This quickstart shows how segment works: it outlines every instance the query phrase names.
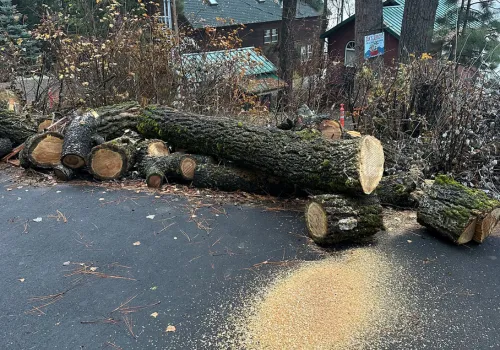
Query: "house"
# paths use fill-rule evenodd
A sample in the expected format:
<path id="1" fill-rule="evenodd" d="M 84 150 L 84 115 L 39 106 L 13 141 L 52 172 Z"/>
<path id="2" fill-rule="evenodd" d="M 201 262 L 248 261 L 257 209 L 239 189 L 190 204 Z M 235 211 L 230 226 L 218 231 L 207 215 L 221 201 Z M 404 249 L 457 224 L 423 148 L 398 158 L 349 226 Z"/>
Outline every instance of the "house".
<path id="1" fill-rule="evenodd" d="M 245 27 L 238 32 L 242 47 L 254 47 L 260 49 L 264 55 L 277 65 L 278 61 L 279 42 L 281 34 L 281 27 L 282 11 L 281 0 L 184 0 L 184 7 L 183 16 L 187 25 L 193 29 L 198 40 L 203 40 L 206 34 L 205 28 L 209 27 L 218 30 L 229 31 L 243 25 Z M 294 30 L 297 51 L 305 56 L 312 55 L 313 45 L 317 40 L 319 28 L 319 19 L 320 13 L 303 1 L 298 0 L 297 15 Z"/>
<path id="2" fill-rule="evenodd" d="M 253 47 L 198 53 L 183 54 L 181 58 L 182 73 L 192 87 L 207 85 L 210 86 L 217 86 L 213 83 L 221 78 L 227 81 L 234 80 L 242 91 L 250 95 L 259 96 L 260 100 L 268 104 L 272 104 L 279 90 L 284 88 L 286 84 L 284 81 L 278 78 L 276 66 Z"/>
<path id="3" fill-rule="evenodd" d="M 329 57 L 347 67 L 353 66 L 355 61 L 355 14 L 319 36 L 327 41 Z M 398 53 L 399 40 L 401 33 L 405 1 L 403 0 L 389 0 L 384 2 L 383 13 L 384 37 L 385 42 L 384 65 L 391 65 L 396 61 Z M 448 13 L 450 6 L 446 0 L 439 0 L 439 3 L 436 14 L 436 19 L 440 18 Z M 436 20 L 435 26 L 435 30 L 440 27 Z"/>

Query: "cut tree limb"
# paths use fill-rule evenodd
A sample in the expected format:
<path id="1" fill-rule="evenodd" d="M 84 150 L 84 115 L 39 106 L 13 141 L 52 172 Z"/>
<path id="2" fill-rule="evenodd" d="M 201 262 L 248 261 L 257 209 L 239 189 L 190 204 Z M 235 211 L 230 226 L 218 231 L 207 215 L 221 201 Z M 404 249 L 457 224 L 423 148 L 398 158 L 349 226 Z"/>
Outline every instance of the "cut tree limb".
<path id="1" fill-rule="evenodd" d="M 382 208 L 376 195 L 347 197 L 343 195 L 319 195 L 312 197 L 305 210 L 305 215 L 308 231 L 310 236 L 317 244 L 324 245 L 329 245 L 339 243 L 345 241 L 353 241 L 360 240 L 373 235 L 384 229 L 382 214 Z"/>
<path id="2" fill-rule="evenodd" d="M 97 126 L 96 118 L 90 113 L 86 113 L 84 114 L 75 116 L 68 126 L 65 134 L 65 138 L 62 151 L 61 162 L 66 166 L 73 169 L 78 169 L 84 167 L 88 162 L 88 158 L 93 146 L 93 136 L 95 133 Z"/>
<path id="3" fill-rule="evenodd" d="M 36 134 L 30 137 L 26 140 L 25 145 L 20 154 L 20 163 L 23 168 L 48 169 L 51 169 L 60 163 L 61 154 L 64 138 L 62 134 L 55 132 L 46 132 L 41 134 Z"/>
<path id="4" fill-rule="evenodd" d="M 417 213 L 417 220 L 420 224 L 429 228 L 434 232 L 452 241 L 457 244 L 463 244 L 469 242 L 473 239 L 479 243 L 489 236 L 496 225 L 500 215 L 500 202 L 488 197 L 484 192 L 468 188 L 445 176 L 438 176 L 432 185 L 425 189 L 424 193 L 419 200 L 419 207 Z"/>
<path id="5" fill-rule="evenodd" d="M 89 158 L 89 169 L 96 179 L 105 180 L 117 179 L 123 176 L 131 169 L 134 164 L 137 140 L 127 137 L 122 137 L 115 139 L 94 147 L 91 152 Z"/>
<path id="6" fill-rule="evenodd" d="M 13 145 L 10 139 L 6 138 L 0 138 L 0 158 L 2 158 L 11 152 L 12 152 L 13 146 Z"/>
<path id="7" fill-rule="evenodd" d="M 59 164 L 54 167 L 54 173 L 57 179 L 61 180 L 62 181 L 68 181 L 72 179 L 75 175 L 75 171 L 72 169 L 62 164 Z"/>
<path id="8" fill-rule="evenodd" d="M 414 168 L 407 172 L 388 176 L 384 176 L 380 182 L 376 190 L 376 194 L 379 196 L 381 204 L 384 205 L 393 206 L 399 208 L 415 208 L 419 205 L 413 194 L 414 192 L 422 181 L 423 175 L 418 169 Z"/>
<path id="9" fill-rule="evenodd" d="M 186 149 L 190 152 L 207 154 L 236 162 L 248 168 L 261 170 L 268 175 L 272 175 L 304 188 L 329 192 L 353 192 L 369 194 L 374 191 L 383 174 L 384 154 L 380 141 L 371 136 L 365 136 L 357 139 L 337 141 L 323 139 L 320 133 L 295 132 L 246 125 L 233 119 L 218 117 L 209 117 L 182 113 L 166 108 L 149 110 L 138 125 L 139 132 L 146 136 L 159 137 L 172 143 L 177 147 Z"/>
<path id="10" fill-rule="evenodd" d="M 4 109 L 0 109 L 0 137 L 5 138 L 9 138 L 12 142 L 16 146 L 21 144 L 25 142 L 29 137 L 36 133 L 37 133 L 38 127 L 37 123 L 26 116 L 16 115 L 14 112 L 8 111 Z"/>

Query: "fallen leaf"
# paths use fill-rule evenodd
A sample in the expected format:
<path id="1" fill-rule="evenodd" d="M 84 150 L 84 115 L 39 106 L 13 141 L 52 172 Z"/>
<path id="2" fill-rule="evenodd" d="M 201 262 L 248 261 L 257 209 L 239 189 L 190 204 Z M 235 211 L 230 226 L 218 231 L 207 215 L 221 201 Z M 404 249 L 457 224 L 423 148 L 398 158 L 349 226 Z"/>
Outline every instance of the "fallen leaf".
<path id="1" fill-rule="evenodd" d="M 56 190 L 56 193 L 60 193 L 62 192 L 58 190 L 57 192 Z"/>
<path id="2" fill-rule="evenodd" d="M 132 244 L 135 246 L 139 246 L 141 244 L 140 241 L 137 241 Z"/>
<path id="3" fill-rule="evenodd" d="M 42 217 L 38 217 L 32 220 L 35 222 L 42 222 L 43 218 L 42 220 Z"/>
<path id="4" fill-rule="evenodd" d="M 8 188 L 5 190 L 9 191 L 12 191 L 12 188 Z"/>
<path id="5" fill-rule="evenodd" d="M 97 267 L 90 267 L 90 271 L 95 272 L 97 269 Z"/>
<path id="6" fill-rule="evenodd" d="M 166 332 L 174 332 L 176 331 L 176 327 L 172 325 L 170 325 L 166 328 Z"/>
<path id="7" fill-rule="evenodd" d="M 26 280 L 24 278 L 20 278 L 19 280 L 20 282 L 24 282 Z"/>
<path id="8" fill-rule="evenodd" d="M 158 314 L 158 312 L 154 312 L 149 316 L 155 317 L 153 318 L 157 318 Z"/>
<path id="9" fill-rule="evenodd" d="M 70 265 L 70 261 L 67 261 L 62 264 L 65 266 L 66 266 Z"/>
<path id="10" fill-rule="evenodd" d="M 23 186 L 19 186 L 16 188 L 21 189 L 23 188 Z"/>
<path id="11" fill-rule="evenodd" d="M 149 215 L 145 217 L 148 219 L 154 219 L 155 217 L 155 215 Z"/>
<path id="12" fill-rule="evenodd" d="M 407 240 L 408 243 L 412 243 L 412 240 Z"/>
<path id="13" fill-rule="evenodd" d="M 152 286 L 154 287 L 149 288 L 154 291 L 155 290 L 157 289 L 157 286 Z"/>
<path id="14" fill-rule="evenodd" d="M 99 201 L 104 201 L 106 199 L 103 198 L 99 198 Z"/>
<path id="15" fill-rule="evenodd" d="M 161 196 L 155 196 L 156 200 L 157 199 L 161 198 Z"/>

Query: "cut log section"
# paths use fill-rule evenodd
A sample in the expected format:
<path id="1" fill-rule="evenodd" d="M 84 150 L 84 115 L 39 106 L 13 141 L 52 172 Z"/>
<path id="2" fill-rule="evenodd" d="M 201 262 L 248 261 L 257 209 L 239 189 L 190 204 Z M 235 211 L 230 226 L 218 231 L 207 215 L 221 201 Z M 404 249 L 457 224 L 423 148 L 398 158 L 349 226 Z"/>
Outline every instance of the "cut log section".
<path id="1" fill-rule="evenodd" d="M 358 241 L 373 235 L 384 229 L 382 214 L 382 208 L 376 195 L 347 197 L 343 195 L 319 195 L 312 197 L 305 210 L 305 215 L 308 231 L 311 238 L 319 245 L 329 245 L 339 243 L 345 241 Z"/>
<path id="2" fill-rule="evenodd" d="M 380 199 L 380 202 L 384 205 L 400 208 L 415 208 L 419 205 L 414 195 L 413 194 L 419 185 L 423 180 L 423 174 L 416 168 L 403 173 L 383 177 L 376 190 L 376 193 Z"/>
<path id="3" fill-rule="evenodd" d="M 374 191 L 382 177 L 384 161 L 384 155 L 382 145 L 375 137 L 367 136 L 351 140 L 324 140 L 319 133 L 312 133 L 307 130 L 295 133 L 294 132 L 246 125 L 233 119 L 220 117 L 210 117 L 181 113 L 167 108 L 147 110 L 138 126 L 138 131 L 147 136 L 159 137 L 172 143 L 175 147 L 184 148 L 193 153 L 202 153 L 237 162 L 247 168 L 260 170 L 268 175 L 277 177 L 304 188 L 329 192 L 349 191 L 368 194 Z"/>
<path id="4" fill-rule="evenodd" d="M 161 187 L 165 178 L 172 180 L 180 180 L 189 181 L 193 180 L 197 164 L 213 163 L 213 158 L 205 156 L 184 154 L 182 153 L 174 153 L 167 156 L 160 156 L 156 157 L 146 156 L 139 166 L 139 171 L 142 176 L 146 178 L 147 187 L 157 188 Z"/>
<path id="5" fill-rule="evenodd" d="M 2 158 L 6 155 L 12 152 L 13 146 L 13 145 L 10 139 L 6 138 L 0 138 L 0 158 Z"/>
<path id="6" fill-rule="evenodd" d="M 417 221 L 422 225 L 430 228 L 432 232 L 436 233 L 448 239 L 457 244 L 464 244 L 469 242 L 473 239 L 479 243 L 489 236 L 496 225 L 500 214 L 500 202 L 488 197 L 484 192 L 468 188 L 445 176 L 438 176 L 432 185 L 426 189 L 424 193 L 419 200 L 419 207 L 417 213 Z"/>
<path id="7" fill-rule="evenodd" d="M 199 188 L 207 188 L 216 189 L 229 192 L 242 191 L 250 193 L 271 194 L 279 195 L 293 192 L 293 187 L 285 187 L 276 179 L 270 178 L 263 173 L 242 168 L 227 164 L 222 165 L 210 164 L 205 163 L 197 165 L 194 173 L 193 186 Z"/>
<path id="8" fill-rule="evenodd" d="M 55 132 L 46 132 L 41 134 L 36 134 L 28 138 L 25 143 L 25 146 L 22 150 L 20 156 L 20 165 L 25 168 L 46 169 L 51 169 L 60 163 L 60 161 L 64 139 L 62 134 Z"/>
<path id="9" fill-rule="evenodd" d="M 52 120 L 48 119 L 49 120 L 45 120 L 38 125 L 38 132 L 42 132 L 46 131 L 47 128 L 51 125 L 52 125 Z"/>
<path id="10" fill-rule="evenodd" d="M 168 146 L 164 141 L 156 139 L 149 139 L 141 141 L 137 145 L 137 151 L 136 156 L 138 162 L 141 162 L 144 157 L 158 157 L 171 155 Z"/>
<path id="11" fill-rule="evenodd" d="M 127 137 L 121 137 L 116 139 L 115 139 L 94 147 L 91 152 L 89 158 L 89 169 L 96 179 L 103 180 L 108 180 L 117 179 L 125 175 L 132 167 L 134 163 L 137 141 Z"/>
<path id="12" fill-rule="evenodd" d="M 318 129 L 321 133 L 325 139 L 336 140 L 338 140 L 342 138 L 342 128 L 339 122 L 338 122 L 334 120 L 324 120 L 319 124 Z"/>
<path id="13" fill-rule="evenodd" d="M 71 180 L 74 176 L 76 172 L 72 169 L 62 164 L 59 164 L 54 167 L 54 174 L 56 178 L 62 181 L 67 181 Z"/>
<path id="14" fill-rule="evenodd" d="M 61 162 L 66 166 L 73 169 L 78 169 L 84 167 L 88 162 L 88 158 L 93 146 L 93 139 L 97 126 L 96 118 L 90 113 L 87 113 L 75 116 L 67 128 L 62 152 Z"/>

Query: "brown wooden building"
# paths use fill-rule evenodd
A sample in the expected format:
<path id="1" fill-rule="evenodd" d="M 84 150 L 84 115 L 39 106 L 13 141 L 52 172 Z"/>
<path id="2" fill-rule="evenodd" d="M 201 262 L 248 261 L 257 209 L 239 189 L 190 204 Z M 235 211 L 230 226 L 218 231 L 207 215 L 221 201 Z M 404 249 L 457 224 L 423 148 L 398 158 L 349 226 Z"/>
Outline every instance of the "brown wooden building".
<path id="1" fill-rule="evenodd" d="M 208 36 L 206 28 L 213 28 L 218 31 L 230 31 L 243 25 L 238 35 L 241 40 L 241 47 L 253 47 L 261 49 L 264 55 L 270 59 L 273 63 L 278 64 L 279 42 L 281 35 L 281 24 L 282 8 L 280 2 L 275 0 L 184 0 L 184 23 L 194 29 L 194 37 L 201 43 Z M 304 2 L 298 1 L 297 16 L 294 26 L 295 34 L 295 44 L 298 54 L 302 54 L 306 58 L 313 53 L 313 45 L 318 42 L 320 13 Z"/>

